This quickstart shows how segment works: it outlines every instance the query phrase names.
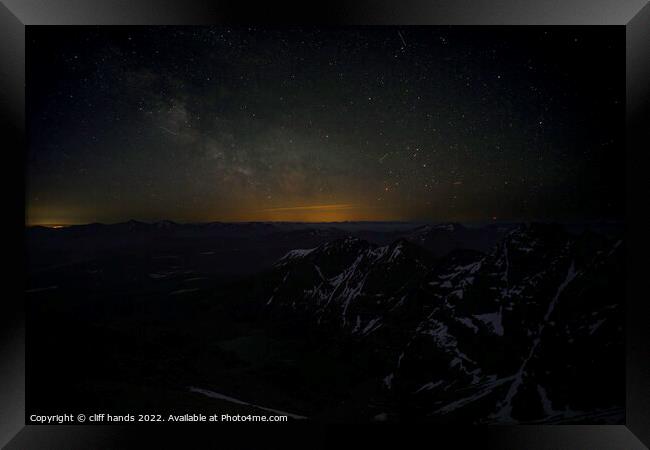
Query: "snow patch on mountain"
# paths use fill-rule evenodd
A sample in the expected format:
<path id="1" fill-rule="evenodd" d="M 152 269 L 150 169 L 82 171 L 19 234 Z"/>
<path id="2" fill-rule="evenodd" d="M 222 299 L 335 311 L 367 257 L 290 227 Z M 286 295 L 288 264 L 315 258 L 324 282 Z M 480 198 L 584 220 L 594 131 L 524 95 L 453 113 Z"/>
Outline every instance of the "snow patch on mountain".
<path id="1" fill-rule="evenodd" d="M 495 334 L 499 336 L 503 336 L 504 332 L 502 321 L 502 308 L 498 311 L 493 313 L 474 315 L 473 317 L 479 320 L 488 326 Z"/>

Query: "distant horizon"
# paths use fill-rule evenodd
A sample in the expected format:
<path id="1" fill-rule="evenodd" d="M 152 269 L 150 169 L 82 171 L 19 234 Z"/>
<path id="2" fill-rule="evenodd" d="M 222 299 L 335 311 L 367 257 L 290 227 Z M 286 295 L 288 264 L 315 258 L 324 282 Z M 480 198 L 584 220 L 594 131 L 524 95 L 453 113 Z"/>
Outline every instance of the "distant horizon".
<path id="1" fill-rule="evenodd" d="M 26 228 L 40 227 L 51 228 L 59 228 L 92 225 L 96 224 L 109 226 L 129 223 L 133 222 L 152 225 L 165 222 L 180 225 L 234 224 L 291 224 L 316 225 L 339 224 L 361 224 L 366 223 L 371 224 L 436 225 L 457 224 L 461 225 L 480 224 L 496 224 L 553 223 L 564 224 L 587 223 L 625 223 L 625 218 L 593 218 L 571 219 L 538 219 L 518 219 L 452 220 L 356 220 L 334 221 L 284 221 L 262 220 L 238 221 L 215 220 L 201 221 L 183 221 L 167 219 L 148 220 L 130 219 L 114 222 L 104 222 L 100 221 L 69 223 L 60 222 L 42 223 L 25 223 Z"/>

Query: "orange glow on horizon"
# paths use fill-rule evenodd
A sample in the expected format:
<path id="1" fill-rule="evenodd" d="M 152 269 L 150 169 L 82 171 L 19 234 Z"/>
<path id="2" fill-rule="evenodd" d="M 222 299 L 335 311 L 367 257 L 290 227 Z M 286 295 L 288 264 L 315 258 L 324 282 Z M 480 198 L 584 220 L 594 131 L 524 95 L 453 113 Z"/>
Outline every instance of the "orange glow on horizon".
<path id="1" fill-rule="evenodd" d="M 144 222 L 155 222 L 161 220 L 170 220 L 178 223 L 237 222 L 293 222 L 314 223 L 370 221 L 400 221 L 409 220 L 410 214 L 406 209 L 399 211 L 380 206 L 373 206 L 356 203 L 319 203 L 315 204 L 303 203 L 288 204 L 266 207 L 261 207 L 253 202 L 244 202 L 237 208 L 230 208 L 222 210 L 189 210 L 173 215 L 168 215 L 162 212 L 153 210 L 139 213 L 125 211 L 120 213 L 99 216 L 92 214 L 85 214 L 65 219 L 65 214 L 58 212 L 43 211 L 51 217 L 40 218 L 38 214 L 30 214 L 25 226 L 42 226 L 50 228 L 63 228 L 74 224 L 103 223 L 107 224 L 136 220 Z M 52 216 L 59 220 L 51 220 Z"/>
<path id="2" fill-rule="evenodd" d="M 348 209 L 356 207 L 352 204 L 333 204 L 329 205 L 321 205 L 299 206 L 267 208 L 262 211 L 272 212 L 281 211 L 291 211 L 314 210 L 331 210 Z"/>
<path id="3" fill-rule="evenodd" d="M 313 223 L 359 221 L 374 221 L 395 220 L 394 216 L 389 214 L 382 208 L 363 206 L 347 203 L 339 204 L 327 204 L 305 205 L 286 206 L 266 208 L 248 213 L 244 213 L 239 217 L 237 221 L 247 220 L 252 221 L 285 222 L 304 222 Z"/>

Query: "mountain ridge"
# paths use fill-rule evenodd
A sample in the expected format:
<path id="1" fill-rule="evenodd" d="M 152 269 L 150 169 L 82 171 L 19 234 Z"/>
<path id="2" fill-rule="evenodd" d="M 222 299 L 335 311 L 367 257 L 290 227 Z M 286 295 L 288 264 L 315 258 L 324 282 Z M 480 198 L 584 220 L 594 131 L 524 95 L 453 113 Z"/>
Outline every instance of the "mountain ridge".
<path id="1" fill-rule="evenodd" d="M 374 245 L 356 238 L 344 238 L 309 250 L 295 251 L 274 268 L 277 285 L 263 307 L 267 310 L 292 310 L 333 332 L 338 332 L 350 339 L 364 340 L 375 353 L 386 355 L 383 372 L 378 370 L 377 379 L 389 396 L 396 392 L 422 407 L 433 394 L 438 395 L 434 405 L 440 404 L 428 413 L 443 420 L 447 415 L 468 414 L 477 423 L 524 423 L 554 418 L 559 420 L 589 412 L 576 412 L 577 405 L 565 404 L 563 410 L 557 410 L 556 388 L 543 387 L 543 364 L 554 365 L 547 348 L 557 349 L 557 334 L 589 328 L 595 332 L 608 322 L 616 323 L 620 308 L 601 297 L 599 319 L 589 320 L 594 304 L 576 308 L 584 323 L 579 327 L 558 313 L 574 308 L 570 301 L 590 287 L 585 278 L 593 278 L 598 265 L 620 257 L 619 250 L 622 240 L 612 240 L 587 232 L 575 237 L 559 225 L 529 224 L 513 228 L 488 253 L 457 249 L 440 259 L 403 237 L 386 246 Z M 609 342 L 623 339 L 619 328 L 607 329 Z M 469 393 L 463 402 L 450 393 L 459 389 Z M 581 352 L 588 345 L 582 335 Z M 580 361 L 579 352 L 571 350 L 576 360 Z M 499 361 L 484 357 L 486 351 Z M 410 325 L 410 332 L 399 329 Z"/>

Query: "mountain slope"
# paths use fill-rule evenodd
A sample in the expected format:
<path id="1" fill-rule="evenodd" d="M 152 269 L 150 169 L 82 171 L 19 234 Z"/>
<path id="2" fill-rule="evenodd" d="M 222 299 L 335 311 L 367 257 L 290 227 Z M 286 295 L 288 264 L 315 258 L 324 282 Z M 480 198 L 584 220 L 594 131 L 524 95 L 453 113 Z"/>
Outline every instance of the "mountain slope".
<path id="1" fill-rule="evenodd" d="M 358 343 L 360 350 L 377 356 L 373 374 L 381 402 L 391 415 L 427 417 L 438 421 L 507 422 L 619 420 L 622 406 L 622 321 L 620 288 L 623 284 L 621 241 L 589 232 L 574 236 L 558 225 L 530 224 L 510 230 L 488 253 L 456 249 L 441 258 L 413 243 L 417 239 L 402 239 L 381 247 L 356 238 L 339 239 L 311 249 L 293 250 L 279 260 L 267 277 L 263 312 L 269 318 L 292 313 L 346 340 Z M 428 236 L 432 230 L 419 230 Z"/>

